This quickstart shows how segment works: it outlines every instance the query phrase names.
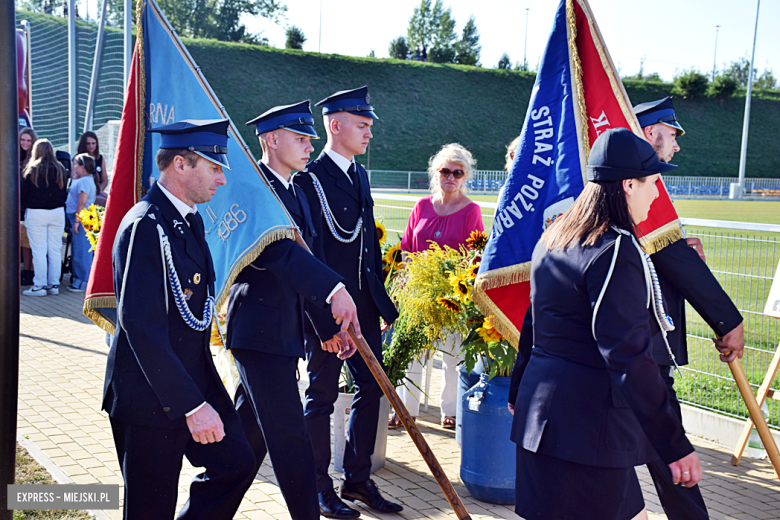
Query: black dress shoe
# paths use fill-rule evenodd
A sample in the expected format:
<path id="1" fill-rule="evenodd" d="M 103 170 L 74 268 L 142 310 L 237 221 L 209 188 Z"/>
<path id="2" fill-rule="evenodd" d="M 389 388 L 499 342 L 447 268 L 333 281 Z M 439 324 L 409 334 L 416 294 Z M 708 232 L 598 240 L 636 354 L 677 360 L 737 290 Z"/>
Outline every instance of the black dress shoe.
<path id="1" fill-rule="evenodd" d="M 337 495 L 334 489 L 331 489 L 326 491 L 318 493 L 319 507 L 320 507 L 321 515 L 328 518 L 345 519 L 354 519 L 359 517 L 360 513 L 346 505 Z"/>
<path id="2" fill-rule="evenodd" d="M 382 497 L 374 481 L 370 479 L 364 482 L 358 483 L 341 482 L 340 495 L 342 499 L 351 501 L 360 500 L 365 503 L 368 507 L 376 511 L 386 513 L 396 513 L 402 511 L 403 507 L 397 504 L 388 501 Z"/>

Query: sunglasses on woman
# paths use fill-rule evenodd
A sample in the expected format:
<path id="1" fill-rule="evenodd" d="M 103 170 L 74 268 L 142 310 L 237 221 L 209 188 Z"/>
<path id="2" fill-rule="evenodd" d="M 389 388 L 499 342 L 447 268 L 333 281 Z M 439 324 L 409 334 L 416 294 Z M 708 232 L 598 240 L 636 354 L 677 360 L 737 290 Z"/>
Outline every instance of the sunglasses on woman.
<path id="1" fill-rule="evenodd" d="M 447 178 L 451 173 L 455 179 L 459 179 L 463 177 L 466 173 L 461 169 L 451 170 L 447 168 L 443 168 L 438 171 L 442 177 Z"/>

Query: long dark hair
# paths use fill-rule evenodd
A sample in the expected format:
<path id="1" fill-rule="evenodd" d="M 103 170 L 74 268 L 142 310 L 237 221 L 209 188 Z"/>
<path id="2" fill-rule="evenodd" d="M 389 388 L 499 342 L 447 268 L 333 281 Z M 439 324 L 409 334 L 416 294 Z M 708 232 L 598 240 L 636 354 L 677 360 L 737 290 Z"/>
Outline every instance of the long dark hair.
<path id="1" fill-rule="evenodd" d="M 41 177 L 45 181 L 45 186 L 49 187 L 49 176 L 48 172 L 52 168 L 56 169 L 55 182 L 61 190 L 65 187 L 65 171 L 60 162 L 56 159 L 52 145 L 48 139 L 43 138 L 36 141 L 32 146 L 30 158 L 24 171 L 24 176 L 29 177 L 34 186 L 40 187 Z"/>
<path id="2" fill-rule="evenodd" d="M 99 141 L 96 134 L 91 131 L 87 131 L 82 134 L 77 149 L 77 154 L 81 154 L 88 153 L 87 148 L 87 138 L 92 138 L 95 140 L 96 144 L 95 152 L 93 157 L 96 159 L 100 156 Z"/>
<path id="3" fill-rule="evenodd" d="M 610 181 L 608 182 L 589 182 L 570 208 L 562 215 L 556 219 L 553 223 L 543 234 L 541 238 L 546 244 L 548 250 L 557 249 L 565 249 L 576 243 L 583 245 L 592 245 L 608 230 L 610 225 L 629 231 L 636 237 L 637 230 L 630 213 L 623 188 L 623 181 Z M 643 183 L 648 179 L 642 178 L 634 180 Z"/>
<path id="4" fill-rule="evenodd" d="M 82 165 L 87 173 L 90 175 L 94 182 L 96 187 L 96 193 L 100 193 L 100 179 L 99 175 L 96 170 L 96 166 L 95 161 L 88 153 L 82 153 L 77 155 L 74 159 L 74 163 Z"/>

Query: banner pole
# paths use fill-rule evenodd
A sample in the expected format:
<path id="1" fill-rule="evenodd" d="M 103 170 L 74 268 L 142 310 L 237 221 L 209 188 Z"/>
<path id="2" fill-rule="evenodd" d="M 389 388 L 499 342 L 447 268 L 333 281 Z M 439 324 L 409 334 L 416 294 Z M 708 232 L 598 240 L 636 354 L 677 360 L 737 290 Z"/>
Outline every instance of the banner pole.
<path id="1" fill-rule="evenodd" d="M 349 334 L 379 385 L 390 402 L 399 418 L 425 461 L 428 465 L 432 473 L 459 520 L 467 520 L 471 518 L 461 500 L 414 421 L 389 380 L 383 369 L 366 342 L 363 338 L 357 339 L 354 329 L 350 324 Z"/>

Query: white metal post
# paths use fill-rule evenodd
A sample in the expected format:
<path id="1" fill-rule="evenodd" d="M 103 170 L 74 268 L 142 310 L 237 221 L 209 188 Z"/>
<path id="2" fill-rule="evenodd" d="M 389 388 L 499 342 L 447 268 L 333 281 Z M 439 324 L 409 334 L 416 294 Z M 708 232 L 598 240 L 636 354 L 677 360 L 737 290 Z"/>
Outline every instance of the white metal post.
<path id="1" fill-rule="evenodd" d="M 124 3 L 124 87 L 125 95 L 127 95 L 127 83 L 128 85 L 132 56 L 132 7 L 133 3 L 132 0 L 125 0 Z"/>
<path id="2" fill-rule="evenodd" d="M 77 65 L 76 52 L 75 9 L 75 0 L 68 0 L 68 90 L 69 94 L 68 113 L 68 150 L 72 158 L 75 154 L 75 148 L 77 117 L 77 77 L 76 69 Z"/>
<path id="3" fill-rule="evenodd" d="M 749 72 L 746 98 L 745 111 L 741 149 L 740 156 L 739 179 L 736 187 L 732 184 L 730 195 L 731 199 L 741 199 L 744 191 L 745 178 L 746 160 L 748 137 L 750 112 L 753 81 L 753 76 L 755 61 L 755 53 L 760 7 L 760 0 L 757 0 L 757 7 L 756 22 L 754 32 L 754 39 L 751 58 L 749 65 Z"/>
<path id="4" fill-rule="evenodd" d="M 107 0 L 103 0 L 100 15 L 97 38 L 95 48 L 92 72 L 85 115 L 83 132 L 91 130 L 92 126 L 95 98 L 95 94 L 97 86 L 99 67 L 101 57 L 104 38 L 104 32 L 107 4 Z"/>

